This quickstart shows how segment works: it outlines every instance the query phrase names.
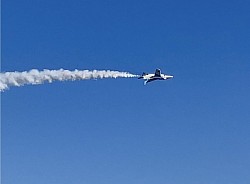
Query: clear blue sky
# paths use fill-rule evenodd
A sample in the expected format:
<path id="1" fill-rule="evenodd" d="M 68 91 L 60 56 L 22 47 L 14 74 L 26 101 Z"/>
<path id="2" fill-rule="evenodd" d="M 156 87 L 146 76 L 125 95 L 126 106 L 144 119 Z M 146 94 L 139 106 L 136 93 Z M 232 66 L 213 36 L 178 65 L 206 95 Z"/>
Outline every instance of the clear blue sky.
<path id="1" fill-rule="evenodd" d="M 2 116 L 2 184 L 43 184 L 48 183 L 73 184 L 150 184 L 154 183 L 161 184 L 249 184 L 250 180 L 250 27 L 250 1 L 244 0 L 199 1 L 191 0 L 154 1 L 144 0 L 132 1 L 98 0 L 2 0 L 2 71 L 24 71 L 32 69 L 106 69 L 126 71 L 136 74 L 153 71 L 159 67 L 164 72 L 175 76 L 173 80 L 155 82 L 144 86 L 142 81 L 135 79 L 112 79 L 69 82 L 58 82 L 36 86 L 14 87 L 1 94 Z"/>

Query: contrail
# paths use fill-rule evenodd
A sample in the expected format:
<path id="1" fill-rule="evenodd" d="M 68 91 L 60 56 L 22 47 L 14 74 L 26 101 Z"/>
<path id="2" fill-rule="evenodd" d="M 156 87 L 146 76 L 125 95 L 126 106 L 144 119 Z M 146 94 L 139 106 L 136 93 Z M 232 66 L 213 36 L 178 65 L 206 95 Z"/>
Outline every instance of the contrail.
<path id="1" fill-rule="evenodd" d="M 29 71 L 20 72 L 14 71 L 16 72 L 10 72 L 0 73 L 0 91 L 3 91 L 7 89 L 12 86 L 21 86 L 30 84 L 34 85 L 38 84 L 42 84 L 46 82 L 50 83 L 54 81 L 65 81 L 72 80 L 70 81 L 79 80 L 97 79 L 110 78 L 116 78 L 120 77 L 125 78 L 138 77 L 138 75 L 131 74 L 127 72 L 114 71 L 106 70 L 77 70 L 71 71 L 62 69 L 56 70 L 50 70 L 44 69 L 43 71 L 35 70 L 37 69 L 33 69 Z"/>

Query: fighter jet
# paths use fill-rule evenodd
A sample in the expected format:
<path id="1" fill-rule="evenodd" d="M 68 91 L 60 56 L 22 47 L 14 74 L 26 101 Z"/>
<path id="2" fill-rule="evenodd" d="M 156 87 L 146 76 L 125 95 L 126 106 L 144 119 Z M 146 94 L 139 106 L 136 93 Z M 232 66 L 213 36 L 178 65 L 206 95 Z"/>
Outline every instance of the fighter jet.
<path id="1" fill-rule="evenodd" d="M 157 80 L 165 80 L 173 78 L 173 76 L 169 75 L 161 74 L 161 70 L 160 69 L 156 69 L 155 72 L 155 74 L 148 74 L 143 72 L 143 74 L 137 79 L 144 79 L 145 81 L 144 80 L 144 85 L 145 85 L 149 82 Z"/>

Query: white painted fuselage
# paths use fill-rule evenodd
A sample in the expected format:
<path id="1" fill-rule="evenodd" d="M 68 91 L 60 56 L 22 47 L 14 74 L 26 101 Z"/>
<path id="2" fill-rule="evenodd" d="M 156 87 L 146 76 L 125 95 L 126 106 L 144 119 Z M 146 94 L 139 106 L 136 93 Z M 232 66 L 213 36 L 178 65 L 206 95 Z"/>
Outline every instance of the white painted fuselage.
<path id="1" fill-rule="evenodd" d="M 143 76 L 142 75 L 142 79 L 146 80 L 153 79 L 154 77 L 154 79 L 165 80 L 173 78 L 173 76 L 172 75 L 168 75 L 162 74 L 159 76 L 157 76 L 155 77 L 155 74 L 148 74 Z"/>

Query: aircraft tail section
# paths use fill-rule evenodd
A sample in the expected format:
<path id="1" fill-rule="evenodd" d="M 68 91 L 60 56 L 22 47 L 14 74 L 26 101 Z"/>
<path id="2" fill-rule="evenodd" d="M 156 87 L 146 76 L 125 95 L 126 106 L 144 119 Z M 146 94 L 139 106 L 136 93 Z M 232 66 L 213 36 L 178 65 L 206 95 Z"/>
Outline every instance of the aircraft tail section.
<path id="1" fill-rule="evenodd" d="M 144 72 L 142 74 L 138 79 L 142 79 L 143 77 L 144 76 L 148 74 Z"/>
<path id="2" fill-rule="evenodd" d="M 161 70 L 160 69 L 156 69 L 155 74 L 155 76 L 160 77 L 161 75 Z"/>

